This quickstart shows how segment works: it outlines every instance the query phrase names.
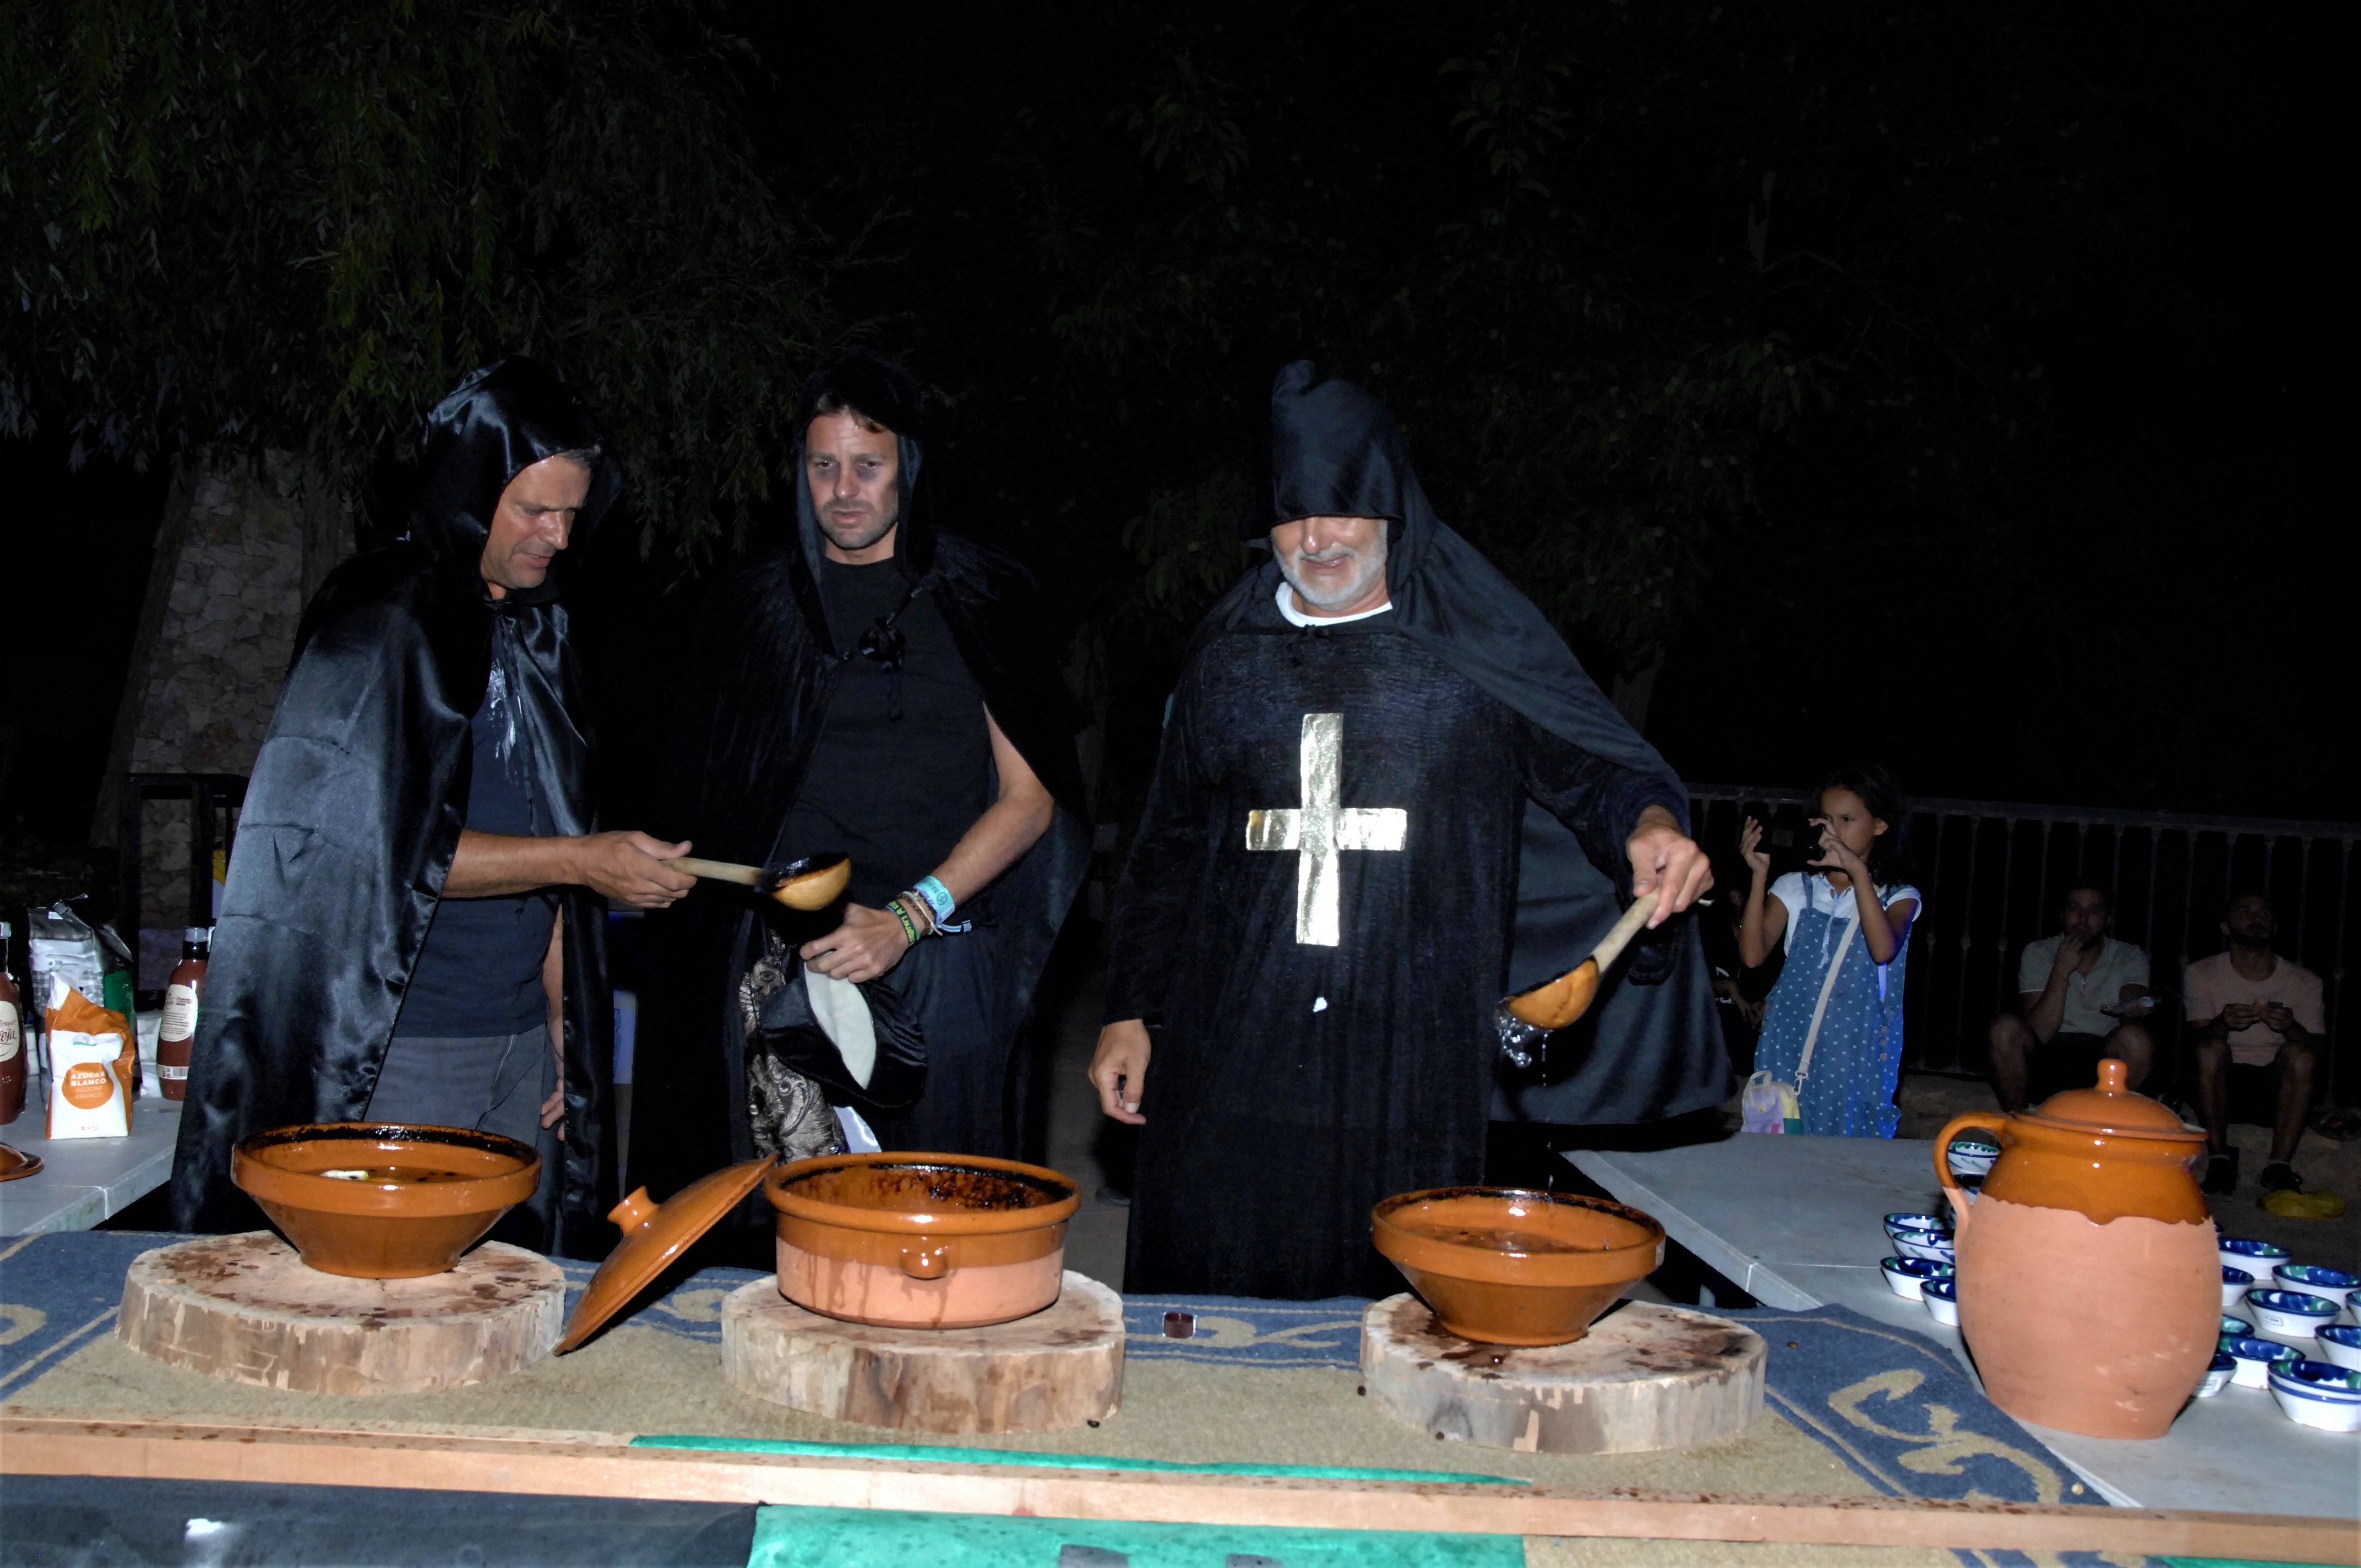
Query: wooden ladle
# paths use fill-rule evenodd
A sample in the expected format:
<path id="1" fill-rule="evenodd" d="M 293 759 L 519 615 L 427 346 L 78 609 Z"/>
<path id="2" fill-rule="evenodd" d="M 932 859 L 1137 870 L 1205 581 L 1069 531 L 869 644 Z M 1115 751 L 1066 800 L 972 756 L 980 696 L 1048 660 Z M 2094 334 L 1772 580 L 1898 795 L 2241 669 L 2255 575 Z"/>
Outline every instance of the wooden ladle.
<path id="1" fill-rule="evenodd" d="M 1583 963 L 1555 980 L 1508 999 L 1502 1005 L 1515 1019 L 1537 1028 L 1554 1031 L 1571 1025 L 1585 1014 L 1596 1000 L 1603 970 L 1613 963 L 1658 905 L 1658 894 L 1653 890 L 1638 896 Z"/>
<path id="2" fill-rule="evenodd" d="M 695 876 L 752 887 L 787 907 L 806 912 L 824 908 L 843 894 L 851 873 L 851 858 L 840 854 L 828 853 L 800 858 L 788 863 L 760 867 L 682 856 L 668 864 Z"/>

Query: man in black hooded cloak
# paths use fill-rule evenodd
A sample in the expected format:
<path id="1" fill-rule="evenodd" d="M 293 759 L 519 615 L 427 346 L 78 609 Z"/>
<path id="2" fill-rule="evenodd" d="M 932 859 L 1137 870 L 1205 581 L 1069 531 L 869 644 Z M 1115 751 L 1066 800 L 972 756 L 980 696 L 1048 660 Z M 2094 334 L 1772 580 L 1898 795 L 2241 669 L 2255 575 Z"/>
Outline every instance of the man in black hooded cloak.
<path id="1" fill-rule="evenodd" d="M 1015 1153 L 1005 1098 L 1013 1044 L 1086 864 L 1086 811 L 1064 691 L 1030 575 L 1002 553 L 933 525 L 924 504 L 925 412 L 917 382 L 890 360 L 859 349 L 841 354 L 806 382 L 795 422 L 797 534 L 720 581 L 708 599 L 678 699 L 657 818 L 712 858 L 770 866 L 826 851 L 851 854 L 851 881 L 841 906 L 803 917 L 746 890 L 709 882 L 649 927 L 649 970 L 640 995 L 629 1179 L 661 1198 L 724 1164 L 774 1152 L 796 1157 L 843 1146 L 839 1105 L 867 1116 L 884 1147 L 1001 1156 Z M 836 1071 L 816 1081 L 780 1050 L 782 1006 L 806 1023 L 825 1006 L 815 974 L 856 983 L 879 1018 L 879 1077 Z M 886 1012 L 913 1022 L 923 1039 L 923 1073 L 884 1093 Z"/>
<path id="2" fill-rule="evenodd" d="M 406 537 L 338 566 L 305 609 L 290 672 L 246 795 L 192 1057 L 171 1190 L 176 1229 L 257 1229 L 261 1216 L 230 1181 L 231 1148 L 247 1134 L 293 1123 L 368 1119 L 477 1125 L 537 1145 L 543 1157 L 542 1190 L 492 1234 L 548 1253 L 597 1257 L 614 1239 L 604 1215 L 616 1201 L 610 1074 L 612 1011 L 605 962 L 605 899 L 660 907 L 691 883 L 661 862 L 684 851 L 640 834 L 596 832 L 588 779 L 588 710 L 559 595 L 578 547 L 616 498 L 621 476 L 588 410 L 543 366 L 513 356 L 476 372 L 429 413 Z"/>
<path id="3" fill-rule="evenodd" d="M 1571 969 L 1639 892 L 1658 888 L 1663 905 L 1585 1022 L 1551 1039 L 1544 1069 L 1504 1087 L 1508 1113 L 1563 1123 L 1659 1119 L 1718 1102 L 1730 1087 L 1698 939 L 1682 912 L 1710 882 L 1706 859 L 1686 835 L 1686 794 L 1677 777 L 1605 699 L 1533 605 L 1432 511 L 1384 406 L 1361 388 L 1293 363 L 1273 387 L 1268 476 L 1246 533 L 1272 553 L 1202 623 L 1166 722 L 1156 780 L 1116 894 L 1104 1028 L 1091 1072 L 1107 1115 L 1143 1125 L 1131 1214 L 1126 1290 L 1300 1299 L 1392 1293 L 1400 1282 L 1369 1246 L 1369 1208 L 1389 1193 L 1479 1179 L 1499 1044 L 1492 1017 L 1501 996 Z"/>

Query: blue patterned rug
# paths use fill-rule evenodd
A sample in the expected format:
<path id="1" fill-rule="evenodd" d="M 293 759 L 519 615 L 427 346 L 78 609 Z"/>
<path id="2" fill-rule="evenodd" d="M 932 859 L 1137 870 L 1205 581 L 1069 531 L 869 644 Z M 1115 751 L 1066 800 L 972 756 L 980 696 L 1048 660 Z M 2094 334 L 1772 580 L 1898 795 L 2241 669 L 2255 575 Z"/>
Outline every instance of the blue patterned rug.
<path id="1" fill-rule="evenodd" d="M 1891 1496 L 2105 1506 L 2096 1495 L 2080 1492 L 2070 1472 L 1981 1393 L 1938 1344 L 1839 1307 L 1797 1313 L 1762 1310 L 1725 1312 L 1762 1332 L 1771 1347 L 1766 1372 L 1770 1405 L 1879 1491 Z M 114 1326 L 125 1270 L 138 1253 L 179 1238 L 146 1234 L 79 1232 L 0 1239 L 0 1401 Z M 1363 1299 L 1345 1298 L 1300 1304 L 1217 1297 L 1126 1298 L 1127 1355 L 1139 1359 L 1282 1368 L 1356 1368 Z M 708 1269 L 694 1275 L 630 1315 L 634 1326 L 709 1342 L 719 1340 L 719 1301 L 730 1291 L 763 1276 L 744 1269 Z M 2014 1567 L 2032 1562 L 2017 1553 L 1967 1553 L 1963 1562 Z M 588 1264 L 563 1263 L 573 1299 L 594 1271 Z M 2083 1568 L 2136 1560 L 2071 1553 L 2059 1561 Z"/>

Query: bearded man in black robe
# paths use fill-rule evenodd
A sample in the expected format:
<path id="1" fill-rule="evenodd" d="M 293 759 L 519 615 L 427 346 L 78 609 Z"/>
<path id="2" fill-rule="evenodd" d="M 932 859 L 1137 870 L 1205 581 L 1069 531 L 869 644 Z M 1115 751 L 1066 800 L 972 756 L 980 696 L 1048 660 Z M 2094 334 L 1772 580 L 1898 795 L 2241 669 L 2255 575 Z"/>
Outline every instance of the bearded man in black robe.
<path id="1" fill-rule="evenodd" d="M 1646 1121 L 1716 1103 L 1729 1088 L 1697 935 L 1682 913 L 1711 882 L 1706 858 L 1686 835 L 1686 794 L 1677 777 L 1614 710 L 1529 600 L 1432 512 L 1385 408 L 1361 388 L 1294 363 L 1273 388 L 1268 478 L 1246 536 L 1273 552 L 1202 623 L 1164 728 L 1157 777 L 1116 894 L 1104 1027 L 1090 1072 L 1108 1116 L 1144 1126 L 1133 1193 L 1126 1290 L 1300 1299 L 1392 1293 L 1400 1281 L 1369 1246 L 1369 1208 L 1389 1194 L 1479 1179 L 1499 1047 L 1493 1014 L 1504 993 L 1572 968 L 1639 892 L 1659 891 L 1660 909 L 1596 1008 L 1601 1025 L 1553 1039 L 1547 1081 L 1522 1084 L 1568 1122 Z"/>
<path id="2" fill-rule="evenodd" d="M 933 525 L 924 505 L 925 410 L 917 384 L 893 362 L 858 349 L 840 356 L 805 384 L 796 421 L 796 535 L 719 583 L 708 601 L 677 706 L 658 819 L 720 860 L 770 866 L 823 852 L 850 853 L 851 879 L 842 905 L 803 917 L 748 891 L 709 883 L 650 926 L 650 970 L 640 997 L 630 1178 L 661 1198 L 728 1161 L 834 1152 L 863 1115 L 884 1147 L 998 1156 L 1014 1152 L 1005 1097 L 1013 1045 L 1086 863 L 1086 817 L 1065 692 L 1029 574 L 1002 553 Z M 848 983 L 876 1020 L 878 1058 L 821 1073 L 781 1043 L 835 1011 Z M 895 1091 L 885 1089 L 888 1023 L 906 1047 Z"/>
<path id="3" fill-rule="evenodd" d="M 415 498 L 405 538 L 339 565 L 305 609 L 290 673 L 246 795 L 192 1061 L 172 1183 L 175 1228 L 194 1232 L 258 1228 L 261 1215 L 230 1182 L 231 1149 L 246 1135 L 293 1123 L 357 1120 L 455 1124 L 510 1135 L 541 1150 L 542 1190 L 492 1233 L 545 1253 L 598 1257 L 615 1238 L 603 1217 L 615 1200 L 610 1073 L 612 1003 L 605 968 L 605 901 L 658 908 L 692 883 L 663 863 L 686 850 L 634 832 L 597 832 L 588 786 L 588 707 L 560 596 L 580 546 L 619 493 L 621 476 L 588 410 L 543 366 L 513 356 L 475 373 L 427 415 Z"/>

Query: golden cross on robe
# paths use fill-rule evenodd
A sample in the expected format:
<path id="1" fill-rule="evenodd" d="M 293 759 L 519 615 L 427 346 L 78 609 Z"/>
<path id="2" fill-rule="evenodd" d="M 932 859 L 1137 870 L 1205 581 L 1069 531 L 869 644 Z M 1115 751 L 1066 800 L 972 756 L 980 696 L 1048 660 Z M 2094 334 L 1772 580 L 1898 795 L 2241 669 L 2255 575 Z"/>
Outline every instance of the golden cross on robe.
<path id="1" fill-rule="evenodd" d="M 1296 939 L 1301 945 L 1339 946 L 1341 855 L 1344 850 L 1401 851 L 1405 846 L 1409 814 L 1404 809 L 1341 806 L 1342 713 L 1313 713 L 1303 715 L 1300 752 L 1301 807 L 1249 811 L 1245 837 L 1248 850 L 1290 850 L 1299 853 Z"/>

